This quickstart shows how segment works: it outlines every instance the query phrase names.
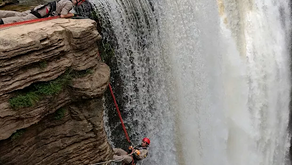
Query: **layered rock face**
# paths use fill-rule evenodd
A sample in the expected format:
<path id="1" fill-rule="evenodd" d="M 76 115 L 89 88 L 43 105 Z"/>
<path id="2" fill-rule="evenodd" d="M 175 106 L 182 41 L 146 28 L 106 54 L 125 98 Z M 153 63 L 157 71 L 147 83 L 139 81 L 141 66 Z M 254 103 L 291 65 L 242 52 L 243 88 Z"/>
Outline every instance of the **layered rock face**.
<path id="1" fill-rule="evenodd" d="M 0 29 L 0 164 L 88 164 L 108 160 L 112 155 L 112 150 L 107 141 L 106 135 L 103 126 L 103 110 L 101 97 L 106 89 L 109 82 L 110 71 L 108 66 L 100 61 L 98 54 L 98 48 L 96 43 L 101 37 L 97 31 L 95 22 L 91 20 L 56 19 L 53 20 L 3 29 Z"/>

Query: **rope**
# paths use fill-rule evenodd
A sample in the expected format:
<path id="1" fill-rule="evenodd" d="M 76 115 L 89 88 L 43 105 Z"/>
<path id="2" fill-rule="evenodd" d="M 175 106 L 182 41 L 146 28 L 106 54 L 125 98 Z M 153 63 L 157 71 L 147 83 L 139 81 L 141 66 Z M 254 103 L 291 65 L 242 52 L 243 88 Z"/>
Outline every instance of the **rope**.
<path id="1" fill-rule="evenodd" d="M 113 100 L 118 114 L 121 124 L 123 128 L 123 130 L 125 134 L 127 140 L 131 145 L 131 142 L 126 129 L 121 115 L 119 108 L 114 95 L 112 88 L 109 82 L 109 87 Z M 98 51 L 98 55 L 101 60 L 101 58 L 99 52 Z"/>
<path id="2" fill-rule="evenodd" d="M 125 133 L 126 138 L 129 143 L 131 143 L 130 139 L 129 138 L 128 134 L 123 121 L 119 108 L 114 95 L 113 92 L 111 85 L 109 83 L 109 88 L 112 96 L 113 98 L 113 99 L 117 112 L 119 116 L 120 121 L 122 125 L 124 133 Z"/>
<path id="3" fill-rule="evenodd" d="M 55 19 L 60 17 L 58 16 L 52 16 L 54 17 L 50 17 L 44 18 L 36 19 L 24 21 L 12 23 L 0 25 L 0 29 L 3 28 L 13 26 L 27 24 L 38 22 L 39 22 Z"/>

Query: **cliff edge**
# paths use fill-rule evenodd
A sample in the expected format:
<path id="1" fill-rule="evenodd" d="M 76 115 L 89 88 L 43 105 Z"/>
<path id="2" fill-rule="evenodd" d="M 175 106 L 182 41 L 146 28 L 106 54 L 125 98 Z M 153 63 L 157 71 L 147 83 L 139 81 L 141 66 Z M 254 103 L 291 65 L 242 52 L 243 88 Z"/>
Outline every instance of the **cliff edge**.
<path id="1" fill-rule="evenodd" d="M 24 164 L 28 165 L 45 164 L 89 164 L 107 160 L 112 156 L 112 151 L 107 139 L 103 124 L 103 105 L 102 96 L 108 86 L 110 74 L 110 68 L 99 60 L 98 53 L 97 41 L 101 39 L 100 35 L 97 31 L 95 22 L 88 19 L 77 20 L 71 19 L 56 19 L 48 21 L 0 29 L 0 164 Z"/>

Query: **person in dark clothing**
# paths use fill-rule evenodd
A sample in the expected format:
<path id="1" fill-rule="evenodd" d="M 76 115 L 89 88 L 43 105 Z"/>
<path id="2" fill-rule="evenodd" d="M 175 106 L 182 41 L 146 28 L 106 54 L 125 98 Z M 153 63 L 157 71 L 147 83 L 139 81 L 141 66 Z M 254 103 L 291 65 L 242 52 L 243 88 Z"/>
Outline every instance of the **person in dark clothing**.
<path id="1" fill-rule="evenodd" d="M 84 2 L 86 0 L 60 0 L 56 1 L 50 2 L 44 5 L 40 5 L 30 10 L 22 12 L 10 11 L 4 10 L 0 10 L 0 24 L 5 24 L 17 22 L 24 21 L 52 16 L 58 16 L 58 15 L 62 18 L 69 18 L 74 16 L 74 14 L 69 12 L 72 10 L 73 6 L 77 6 Z"/>

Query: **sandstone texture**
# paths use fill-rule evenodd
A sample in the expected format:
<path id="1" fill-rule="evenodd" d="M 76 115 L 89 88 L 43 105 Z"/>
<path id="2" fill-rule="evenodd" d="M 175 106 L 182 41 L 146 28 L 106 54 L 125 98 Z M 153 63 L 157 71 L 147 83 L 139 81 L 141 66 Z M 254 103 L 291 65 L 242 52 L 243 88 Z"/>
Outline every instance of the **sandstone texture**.
<path id="1" fill-rule="evenodd" d="M 99 60 L 97 42 L 101 37 L 97 31 L 95 22 L 88 19 L 77 20 L 71 19 L 54 19 L 54 20 L 0 29 L 0 164 L 27 164 L 90 164 L 107 160 L 112 156 L 112 150 L 107 140 L 103 125 L 103 106 L 102 97 L 109 83 L 110 70 L 108 66 Z M 21 96 L 27 96 L 29 93 L 35 97 L 27 97 L 32 100 L 32 105 L 26 106 L 14 107 L 10 101 Z M 49 87 L 59 85 L 52 93 Z M 22 100 L 14 104 L 23 105 Z"/>

